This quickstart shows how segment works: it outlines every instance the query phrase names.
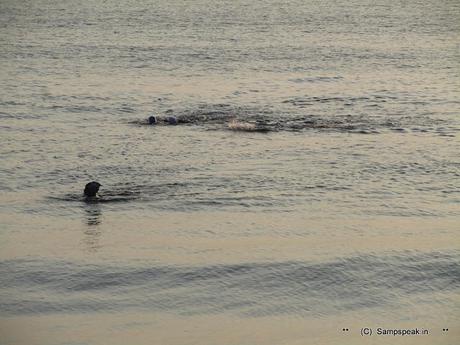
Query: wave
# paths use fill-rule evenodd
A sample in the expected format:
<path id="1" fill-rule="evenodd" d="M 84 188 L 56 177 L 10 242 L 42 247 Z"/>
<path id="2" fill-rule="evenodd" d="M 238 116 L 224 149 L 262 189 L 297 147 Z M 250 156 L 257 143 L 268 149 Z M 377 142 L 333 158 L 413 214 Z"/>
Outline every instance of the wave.
<path id="1" fill-rule="evenodd" d="M 369 308 L 394 307 L 415 296 L 419 303 L 443 303 L 430 297 L 432 293 L 458 293 L 460 289 L 460 251 L 422 253 L 408 251 L 386 255 L 362 255 L 340 258 L 327 262 L 309 262 L 295 261 L 194 266 L 104 265 L 40 259 L 17 259 L 0 262 L 0 309 L 2 314 L 17 314 L 121 310 L 129 308 L 168 311 L 180 314 L 192 314 L 230 312 L 243 315 L 258 316 L 282 314 L 317 315 Z"/>

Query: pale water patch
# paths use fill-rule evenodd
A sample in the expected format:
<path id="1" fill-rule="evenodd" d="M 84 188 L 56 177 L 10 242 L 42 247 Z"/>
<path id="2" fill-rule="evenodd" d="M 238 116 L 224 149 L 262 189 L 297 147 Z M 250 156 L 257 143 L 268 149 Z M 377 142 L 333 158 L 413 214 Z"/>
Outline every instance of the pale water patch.
<path id="1" fill-rule="evenodd" d="M 389 324 L 387 319 L 372 315 L 363 318 L 361 310 L 343 317 L 332 317 L 316 319 L 306 319 L 294 317 L 265 317 L 246 319 L 241 319 L 218 315 L 194 317 L 184 317 L 162 313 L 136 313 L 132 312 L 120 314 L 112 313 L 60 315 L 25 316 L 1 318 L 0 328 L 12 330 L 5 338 L 9 343 L 29 345 L 38 345 L 44 342 L 51 344 L 105 344 L 107 339 L 113 339 L 113 344 L 123 345 L 130 341 L 137 344 L 166 343 L 174 345 L 213 345 L 217 343 L 226 345 L 239 344 L 243 345 L 264 344 L 273 344 L 302 345 L 309 341 L 319 344 L 337 344 L 352 345 L 363 340 L 359 332 L 362 327 L 386 327 L 391 328 L 394 324 Z M 425 345 L 440 344 L 449 344 L 456 341 L 459 336 L 458 332 L 451 329 L 448 334 L 443 333 L 442 329 L 447 318 L 430 321 L 429 325 L 398 320 L 398 327 L 429 329 L 431 335 L 411 338 L 405 337 L 391 337 L 392 344 L 421 344 Z M 373 338 L 375 344 L 388 344 L 389 337 Z M 350 333 L 344 336 L 342 329 L 344 325 L 350 329 Z M 23 325 L 27 325 L 30 332 L 21 332 Z"/>

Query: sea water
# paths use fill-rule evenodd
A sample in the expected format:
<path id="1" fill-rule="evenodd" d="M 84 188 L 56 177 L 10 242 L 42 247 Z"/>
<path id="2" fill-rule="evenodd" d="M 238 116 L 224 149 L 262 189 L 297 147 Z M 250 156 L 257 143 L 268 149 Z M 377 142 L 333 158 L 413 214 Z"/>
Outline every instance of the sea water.
<path id="1" fill-rule="evenodd" d="M 460 197 L 459 121 L 460 51 L 460 3 L 456 1 L 343 1 L 205 0 L 183 1 L 0 1 L 0 160 L 0 344 L 361 344 L 453 344 L 460 341 L 460 259 L 459 235 Z M 376 335 L 377 327 L 429 330 L 429 335 L 391 338 Z M 93 180 L 102 183 L 98 199 L 87 200 L 81 195 L 85 184 Z M 160 120 L 156 126 L 145 125 L 152 114 Z M 361 335 L 365 327 L 374 330 L 371 340 Z M 161 121 L 172 115 L 178 120 L 177 126 Z"/>

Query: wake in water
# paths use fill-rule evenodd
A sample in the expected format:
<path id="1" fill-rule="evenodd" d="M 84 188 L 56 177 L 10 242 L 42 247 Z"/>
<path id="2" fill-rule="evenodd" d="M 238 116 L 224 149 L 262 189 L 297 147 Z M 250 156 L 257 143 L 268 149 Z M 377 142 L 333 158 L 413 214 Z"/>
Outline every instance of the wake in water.
<path id="1" fill-rule="evenodd" d="M 239 121 L 235 119 L 232 119 L 228 124 L 228 129 L 235 131 L 252 132 L 258 132 L 265 133 L 271 131 L 266 125 L 267 124 L 262 124 L 246 122 Z"/>
<path id="2" fill-rule="evenodd" d="M 403 133 L 408 131 L 419 132 L 436 132 L 440 135 L 454 135 L 459 129 L 455 126 L 450 126 L 445 120 L 435 119 L 428 116 L 404 116 L 390 115 L 382 116 L 378 113 L 374 116 L 367 114 L 338 114 L 334 116 L 323 116 L 311 114 L 299 114 L 298 111 L 289 113 L 267 109 L 244 107 L 237 107 L 226 104 L 213 105 L 207 104 L 199 106 L 196 110 L 169 110 L 154 123 L 150 123 L 148 118 L 140 120 L 130 121 L 131 124 L 152 126 L 175 125 L 185 125 L 204 126 L 209 129 L 220 130 L 228 130 L 242 132 L 258 132 L 262 133 L 284 131 L 298 132 L 309 130 L 344 132 L 366 134 L 377 134 L 384 130 L 394 131 Z M 311 102 L 346 102 L 341 98 L 314 98 L 305 101 L 296 99 L 285 101 L 293 106 L 303 108 Z M 364 101 L 360 98 L 351 100 L 349 102 Z"/>
<path id="3" fill-rule="evenodd" d="M 51 200 L 63 201 L 78 202 L 82 202 L 90 204 L 105 203 L 126 202 L 135 200 L 139 199 L 140 195 L 141 194 L 139 190 L 131 190 L 115 189 L 113 190 L 106 190 L 98 193 L 98 195 L 93 197 L 88 197 L 82 194 L 72 193 L 67 194 L 62 196 L 54 196 L 48 198 Z"/>
<path id="4" fill-rule="evenodd" d="M 194 200 L 199 204 L 199 195 L 202 193 L 193 192 L 194 184 L 189 182 L 179 182 L 158 184 L 147 181 L 143 184 L 137 184 L 130 182 L 118 182 L 116 187 L 111 187 L 107 184 L 104 184 L 104 189 L 101 189 L 95 197 L 86 197 L 83 193 L 79 192 L 70 193 L 59 196 L 52 196 L 48 197 L 49 200 L 54 201 L 76 202 L 88 204 L 94 204 L 117 203 L 137 201 L 150 201 L 154 200 L 159 204 L 175 199 L 179 194 L 184 200 L 184 204 L 189 205 Z M 169 209 L 166 205 L 165 207 Z"/>

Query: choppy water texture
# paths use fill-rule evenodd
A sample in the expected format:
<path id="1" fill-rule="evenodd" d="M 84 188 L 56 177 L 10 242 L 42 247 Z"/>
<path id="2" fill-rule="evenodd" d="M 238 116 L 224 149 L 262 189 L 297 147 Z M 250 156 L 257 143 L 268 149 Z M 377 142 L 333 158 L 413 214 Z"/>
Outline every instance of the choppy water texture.
<path id="1" fill-rule="evenodd" d="M 460 162 L 459 158 L 460 8 L 458 1 L 251 1 L 29 1 L 0 1 L 0 157 L 1 225 L 0 238 L 0 342 L 7 344 L 291 344 L 365 344 L 358 330 L 366 326 L 431 328 L 429 338 L 392 338 L 394 344 L 452 344 L 460 340 L 459 271 Z M 84 185 L 92 179 L 103 183 L 98 198 L 87 200 L 82 195 Z M 158 126 L 146 125 L 150 115 L 160 118 Z M 172 116 L 179 121 L 175 126 L 161 120 Z M 372 338 L 377 343 L 388 344 L 388 339 Z M 352 328 L 345 336 L 341 329 Z"/>

